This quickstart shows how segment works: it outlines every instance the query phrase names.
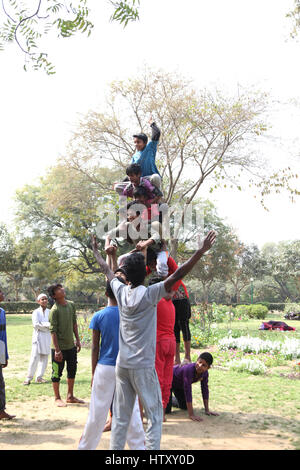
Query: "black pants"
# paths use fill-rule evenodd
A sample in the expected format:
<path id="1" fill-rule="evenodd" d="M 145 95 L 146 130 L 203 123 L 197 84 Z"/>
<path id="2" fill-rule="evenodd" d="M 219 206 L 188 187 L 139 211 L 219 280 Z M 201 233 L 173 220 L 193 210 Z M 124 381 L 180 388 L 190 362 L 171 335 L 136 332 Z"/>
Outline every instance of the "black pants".
<path id="1" fill-rule="evenodd" d="M 180 343 L 180 331 L 182 331 L 184 341 L 186 342 L 191 340 L 191 335 L 189 327 L 189 320 L 191 316 L 191 306 L 188 298 L 181 299 L 176 299 L 172 301 L 175 307 L 175 319 L 174 332 L 176 340 L 176 343 Z"/>
<path id="2" fill-rule="evenodd" d="M 171 413 L 172 409 L 172 392 L 173 392 L 177 400 L 178 405 L 180 409 L 187 410 L 187 406 L 186 401 L 185 394 L 183 389 L 172 388 L 170 396 L 169 402 L 166 408 L 166 414 Z"/>
<path id="3" fill-rule="evenodd" d="M 4 411 L 6 406 L 5 388 L 5 384 L 2 368 L 0 363 L 0 411 Z"/>
<path id="4" fill-rule="evenodd" d="M 51 350 L 52 356 L 52 379 L 51 377 L 52 382 L 59 382 L 63 372 L 66 362 L 67 364 L 67 379 L 74 379 L 76 375 L 77 369 L 77 348 L 75 347 L 69 350 L 62 350 L 63 360 L 59 362 L 55 360 L 55 350 L 53 349 Z"/>

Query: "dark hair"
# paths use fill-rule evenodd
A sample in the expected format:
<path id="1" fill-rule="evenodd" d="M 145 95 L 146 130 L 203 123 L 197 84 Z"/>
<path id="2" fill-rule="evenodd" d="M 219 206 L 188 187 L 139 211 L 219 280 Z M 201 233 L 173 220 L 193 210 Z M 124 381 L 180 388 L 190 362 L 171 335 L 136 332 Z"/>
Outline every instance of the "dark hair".
<path id="1" fill-rule="evenodd" d="M 149 284 L 150 285 L 152 285 L 163 281 L 164 279 L 160 277 L 156 276 L 155 276 L 151 278 L 150 277 Z"/>
<path id="2" fill-rule="evenodd" d="M 130 208 L 131 209 L 138 215 L 142 214 L 141 213 L 141 211 L 139 210 L 135 210 L 134 206 L 137 206 L 137 202 L 133 201 L 132 200 L 129 204 L 128 202 L 127 208 L 127 212 Z"/>
<path id="3" fill-rule="evenodd" d="M 62 285 L 62 284 L 57 283 L 52 285 L 47 289 L 48 291 L 49 296 L 53 299 L 54 299 L 54 297 L 56 289 L 64 287 Z"/>
<path id="4" fill-rule="evenodd" d="M 136 252 L 138 253 L 133 253 L 125 258 L 123 267 L 126 273 L 127 281 L 131 283 L 133 287 L 136 287 L 143 284 L 146 276 L 146 270 L 145 259 L 144 254 Z"/>
<path id="5" fill-rule="evenodd" d="M 208 352 L 203 352 L 203 353 L 199 355 L 198 360 L 200 359 L 204 359 L 209 366 L 211 366 L 213 362 L 213 356 Z"/>
<path id="6" fill-rule="evenodd" d="M 135 163 L 134 163 L 130 165 L 126 168 L 126 173 L 128 176 L 133 175 L 137 175 L 142 174 L 142 169 L 140 165 Z"/>
<path id="7" fill-rule="evenodd" d="M 148 193 L 146 189 L 142 186 L 138 186 L 134 189 L 133 193 L 133 197 L 135 198 L 139 196 L 142 196 L 148 199 Z"/>
<path id="8" fill-rule="evenodd" d="M 107 280 L 106 285 L 106 289 L 105 293 L 109 299 L 116 300 L 115 296 L 110 284 L 110 281 Z M 117 276 L 117 279 L 121 282 L 125 284 L 126 284 L 123 278 Z"/>
<path id="9" fill-rule="evenodd" d="M 148 267 L 152 262 L 156 262 L 157 260 L 157 253 L 150 247 L 147 249 L 146 264 Z"/>

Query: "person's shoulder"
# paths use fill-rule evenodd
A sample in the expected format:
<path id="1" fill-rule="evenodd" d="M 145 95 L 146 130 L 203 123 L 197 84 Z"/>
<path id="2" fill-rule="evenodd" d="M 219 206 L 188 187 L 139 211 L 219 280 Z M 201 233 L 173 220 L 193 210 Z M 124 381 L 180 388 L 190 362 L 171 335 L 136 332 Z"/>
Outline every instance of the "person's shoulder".
<path id="1" fill-rule="evenodd" d="M 5 316 L 5 311 L 1 306 L 0 308 L 0 313 L 4 314 Z"/>

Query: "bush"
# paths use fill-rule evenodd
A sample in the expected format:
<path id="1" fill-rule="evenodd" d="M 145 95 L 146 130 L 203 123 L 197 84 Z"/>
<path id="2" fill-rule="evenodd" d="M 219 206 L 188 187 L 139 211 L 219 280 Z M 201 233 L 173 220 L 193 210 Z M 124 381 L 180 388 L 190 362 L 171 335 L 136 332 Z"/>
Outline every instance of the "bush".
<path id="1" fill-rule="evenodd" d="M 266 306 L 257 304 L 259 305 L 251 305 L 249 311 L 249 316 L 250 318 L 265 319 L 266 316 L 268 312 L 268 308 Z"/>
<path id="2" fill-rule="evenodd" d="M 285 314 L 296 313 L 300 313 L 300 304 L 296 303 L 289 302 L 285 304 L 284 313 Z"/>
<path id="3" fill-rule="evenodd" d="M 252 305 L 238 305 L 236 308 L 236 312 L 238 316 L 247 316 L 249 317 L 251 306 Z"/>
<path id="4" fill-rule="evenodd" d="M 3 308 L 7 314 L 30 314 L 40 306 L 37 302 L 29 301 L 12 301 L 10 302 L 3 302 L 0 304 L 1 308 Z M 77 311 L 84 311 L 95 312 L 99 310 L 102 306 L 95 304 L 91 304 L 76 302 L 74 302 Z"/>
<path id="5" fill-rule="evenodd" d="M 11 313 L 20 314 L 24 314 L 31 313 L 39 306 L 37 302 L 27 301 L 20 301 L 16 302 L 13 301 L 9 302 L 3 302 L 0 304 L 1 308 L 3 308 L 7 314 L 13 314 Z"/>

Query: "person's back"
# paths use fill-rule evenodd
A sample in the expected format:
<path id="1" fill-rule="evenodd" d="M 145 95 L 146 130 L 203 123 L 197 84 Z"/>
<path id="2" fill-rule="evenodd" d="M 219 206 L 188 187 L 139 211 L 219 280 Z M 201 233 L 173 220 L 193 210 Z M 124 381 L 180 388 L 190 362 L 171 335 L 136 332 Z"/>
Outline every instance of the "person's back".
<path id="1" fill-rule="evenodd" d="M 124 285 L 116 278 L 110 281 L 118 303 L 120 314 L 120 345 L 119 343 L 120 353 L 117 362 L 120 367 L 140 369 L 153 366 L 155 359 L 156 331 L 156 307 L 159 300 L 165 290 L 163 282 L 149 287 L 141 286 L 134 288 Z"/>
<path id="2" fill-rule="evenodd" d="M 157 342 L 161 339 L 171 339 L 175 340 L 174 330 L 175 318 L 175 308 L 173 303 L 171 299 L 169 300 L 162 298 L 157 305 Z"/>

